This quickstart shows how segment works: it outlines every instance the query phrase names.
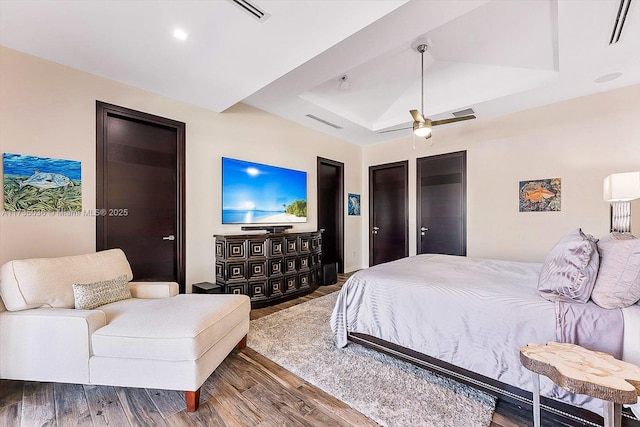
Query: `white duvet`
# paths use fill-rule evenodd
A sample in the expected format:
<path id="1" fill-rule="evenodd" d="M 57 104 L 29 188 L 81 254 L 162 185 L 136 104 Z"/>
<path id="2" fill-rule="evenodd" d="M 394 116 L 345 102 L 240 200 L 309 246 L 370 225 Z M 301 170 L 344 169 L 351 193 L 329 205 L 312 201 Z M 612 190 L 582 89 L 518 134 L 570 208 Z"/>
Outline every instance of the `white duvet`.
<path id="1" fill-rule="evenodd" d="M 555 304 L 544 299 L 537 293 L 537 281 L 542 264 L 480 259 L 442 255 L 419 255 L 361 270 L 353 275 L 341 289 L 331 320 L 335 344 L 340 347 L 347 345 L 347 332 L 368 334 L 528 391 L 533 391 L 531 373 L 520 364 L 519 349 L 529 343 L 544 343 L 556 340 Z M 567 394 L 561 399 L 601 414 L 601 401 L 584 396 Z M 557 398 L 551 380 L 541 377 L 541 394 Z"/>

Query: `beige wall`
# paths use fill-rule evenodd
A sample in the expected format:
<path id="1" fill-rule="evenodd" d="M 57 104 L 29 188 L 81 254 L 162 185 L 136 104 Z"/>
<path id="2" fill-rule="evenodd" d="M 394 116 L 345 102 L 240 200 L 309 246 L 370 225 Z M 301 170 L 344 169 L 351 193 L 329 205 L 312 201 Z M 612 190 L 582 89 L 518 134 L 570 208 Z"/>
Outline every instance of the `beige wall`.
<path id="1" fill-rule="evenodd" d="M 411 136 L 363 149 L 241 104 L 219 114 L 26 55 L 0 47 L 0 151 L 82 161 L 83 209 L 95 209 L 95 101 L 99 100 L 185 122 L 187 131 L 187 284 L 213 279 L 213 234 L 239 232 L 239 226 L 221 225 L 220 157 L 227 156 L 308 171 L 309 222 L 295 227 L 299 231 L 316 229 L 316 155 L 345 163 L 345 192 L 362 194 L 362 217 L 345 216 L 345 270 L 350 271 L 368 265 L 368 166 L 409 159 L 410 231 L 410 253 L 415 254 L 415 158 L 467 149 L 468 177 L 468 252 L 469 256 L 539 261 L 561 236 L 578 227 L 597 236 L 606 235 L 608 224 L 608 205 L 602 201 L 602 180 L 607 174 L 640 169 L 640 86 L 626 88 L 487 120 L 479 120 L 436 129 L 432 147 L 418 140 L 414 151 Z M 11 217 L 0 215 L 0 263 L 17 258 L 76 254 L 95 250 L 95 219 L 91 217 Z M 519 180 L 562 177 L 562 211 L 555 213 L 518 213 L 517 189 Z M 640 200 L 633 203 L 635 233 L 640 233 Z"/>
<path id="2" fill-rule="evenodd" d="M 186 123 L 186 167 L 187 284 L 214 280 L 214 234 L 240 232 L 240 226 L 221 225 L 221 157 L 226 156 L 308 171 L 308 223 L 294 226 L 294 231 L 315 230 L 317 226 L 316 169 L 317 155 L 345 163 L 345 192 L 361 193 L 361 148 L 242 104 L 237 105 L 221 114 L 216 113 L 4 48 L 0 49 L 0 151 L 13 153 L 78 160 L 82 162 L 83 209 L 95 209 L 95 104 L 98 100 L 165 117 Z M 19 217 L 3 215 L 0 219 L 0 263 L 17 258 L 67 255 L 95 251 L 95 217 Z M 360 267 L 362 232 L 361 217 L 345 217 L 345 270 L 349 271 Z"/>
<path id="3" fill-rule="evenodd" d="M 410 233 L 410 254 L 416 254 L 416 158 L 461 150 L 467 150 L 467 247 L 469 256 L 529 261 L 541 261 L 556 241 L 573 229 L 580 227 L 586 232 L 598 237 L 608 233 L 609 217 L 608 204 L 602 201 L 602 179 L 612 173 L 640 170 L 640 86 L 633 86 L 517 113 L 490 120 L 482 120 L 435 128 L 432 147 L 417 139 L 414 151 L 411 135 L 392 142 L 366 147 L 363 153 L 363 195 L 368 193 L 368 166 L 409 159 Z M 562 177 L 562 204 L 560 212 L 518 213 L 518 184 L 520 180 Z M 640 199 L 632 203 L 634 233 L 640 235 Z M 363 247 L 367 248 L 369 235 L 368 224 L 363 222 Z M 363 200 L 364 217 L 368 218 L 368 200 Z M 367 265 L 367 258 L 362 258 L 363 265 Z"/>

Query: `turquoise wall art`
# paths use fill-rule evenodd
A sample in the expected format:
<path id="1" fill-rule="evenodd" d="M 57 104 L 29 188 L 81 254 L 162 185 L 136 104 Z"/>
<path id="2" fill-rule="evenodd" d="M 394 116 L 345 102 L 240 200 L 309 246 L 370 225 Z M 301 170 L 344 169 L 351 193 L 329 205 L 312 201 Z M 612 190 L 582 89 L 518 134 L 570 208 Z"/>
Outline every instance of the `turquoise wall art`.
<path id="1" fill-rule="evenodd" d="M 348 215 L 359 216 L 360 216 L 360 195 L 358 194 L 348 193 Z"/>
<path id="2" fill-rule="evenodd" d="M 81 161 L 50 158 L 8 153 L 3 153 L 3 172 L 4 200 L 3 207 L 5 211 L 78 212 L 82 211 L 81 182 Z"/>

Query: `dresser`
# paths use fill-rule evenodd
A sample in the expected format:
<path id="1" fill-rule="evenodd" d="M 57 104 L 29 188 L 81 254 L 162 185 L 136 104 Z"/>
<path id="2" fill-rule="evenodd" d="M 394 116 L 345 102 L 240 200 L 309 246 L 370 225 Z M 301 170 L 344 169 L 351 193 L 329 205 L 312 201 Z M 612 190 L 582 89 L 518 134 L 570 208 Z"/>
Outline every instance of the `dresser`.
<path id="1" fill-rule="evenodd" d="M 252 308 L 258 308 L 277 303 L 309 293 L 316 289 L 321 282 L 322 248 L 321 232 L 256 234 L 230 235 L 215 235 L 215 262 L 216 283 L 222 286 L 224 293 L 250 295 Z"/>

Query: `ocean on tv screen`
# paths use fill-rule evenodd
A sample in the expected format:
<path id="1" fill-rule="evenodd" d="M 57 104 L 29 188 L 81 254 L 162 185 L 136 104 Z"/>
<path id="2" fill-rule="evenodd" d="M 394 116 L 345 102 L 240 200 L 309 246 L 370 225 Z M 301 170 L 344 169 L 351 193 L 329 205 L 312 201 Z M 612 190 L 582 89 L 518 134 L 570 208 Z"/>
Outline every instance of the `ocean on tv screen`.
<path id="1" fill-rule="evenodd" d="M 247 210 L 224 209 L 222 215 L 223 213 L 222 224 L 235 224 L 274 223 L 306 222 L 306 217 L 300 217 L 281 211 L 248 210 Z"/>

